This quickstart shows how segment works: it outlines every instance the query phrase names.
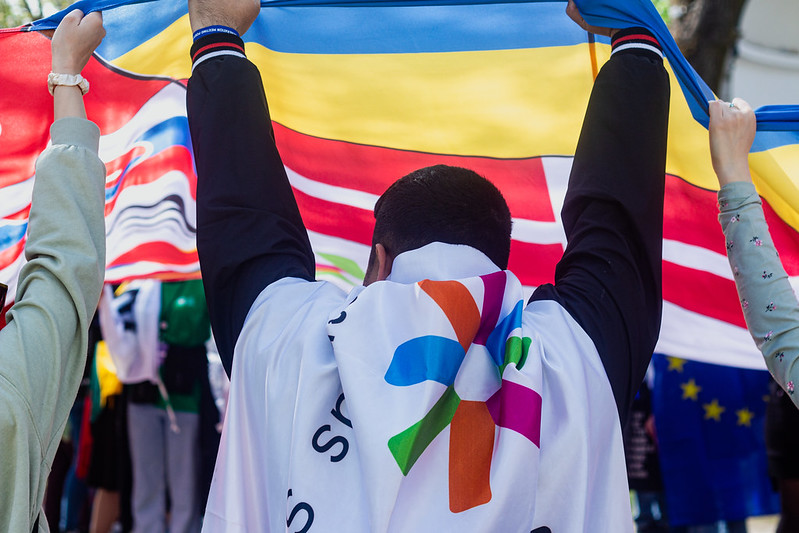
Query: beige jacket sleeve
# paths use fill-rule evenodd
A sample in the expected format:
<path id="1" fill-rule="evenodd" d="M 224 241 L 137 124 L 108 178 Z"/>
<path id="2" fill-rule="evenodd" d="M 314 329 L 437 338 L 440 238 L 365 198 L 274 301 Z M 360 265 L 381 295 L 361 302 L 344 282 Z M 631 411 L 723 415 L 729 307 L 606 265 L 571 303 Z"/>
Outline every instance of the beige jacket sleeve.
<path id="1" fill-rule="evenodd" d="M 799 382 L 799 305 L 768 230 L 759 196 L 751 183 L 733 182 L 722 187 L 718 194 L 720 211 L 719 218 L 726 240 L 727 254 L 733 273 L 747 327 L 769 370 L 776 381 L 789 395 L 794 404 L 799 405 L 799 395 L 795 392 Z"/>
<path id="2" fill-rule="evenodd" d="M 51 125 L 52 145 L 38 158 L 25 253 L 28 261 L 21 270 L 14 305 L 7 314 L 7 324 L 0 332 L 0 531 L 30 532 L 39 513 L 50 468 L 81 379 L 86 359 L 88 328 L 99 299 L 105 267 L 104 190 L 105 168 L 97 155 L 100 132 L 96 125 L 84 119 L 64 118 Z M 39 530 L 46 530 L 46 522 L 42 516 Z"/>

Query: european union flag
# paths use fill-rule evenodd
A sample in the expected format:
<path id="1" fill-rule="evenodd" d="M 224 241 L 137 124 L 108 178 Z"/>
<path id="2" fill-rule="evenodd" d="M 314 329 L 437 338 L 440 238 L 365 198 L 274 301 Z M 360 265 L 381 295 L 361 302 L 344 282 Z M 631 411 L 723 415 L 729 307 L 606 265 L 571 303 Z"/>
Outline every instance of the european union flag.
<path id="1" fill-rule="evenodd" d="M 768 394 L 769 375 L 766 371 L 742 369 L 692 361 L 656 354 L 653 358 L 655 377 L 653 392 L 653 407 L 669 516 L 672 525 L 706 524 L 721 520 L 732 521 L 752 516 L 779 512 L 779 500 L 768 479 L 764 435 L 764 423 Z"/>

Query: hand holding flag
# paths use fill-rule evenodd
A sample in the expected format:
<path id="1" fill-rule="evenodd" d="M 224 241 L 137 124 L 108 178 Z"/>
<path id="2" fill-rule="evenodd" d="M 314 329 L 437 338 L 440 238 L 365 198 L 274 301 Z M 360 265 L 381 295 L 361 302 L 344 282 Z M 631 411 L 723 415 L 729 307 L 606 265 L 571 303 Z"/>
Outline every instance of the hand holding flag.
<path id="1" fill-rule="evenodd" d="M 54 98 L 54 120 L 66 117 L 75 117 L 86 118 L 83 96 L 89 90 L 89 84 L 80 74 L 95 50 L 103 40 L 105 33 L 100 12 L 94 12 L 84 16 L 82 11 L 76 9 L 72 11 L 61 21 L 52 38 L 51 47 L 51 72 L 48 76 L 48 85 Z"/>
<path id="2" fill-rule="evenodd" d="M 709 127 L 710 148 L 712 164 L 718 178 L 720 186 L 736 181 L 744 181 L 751 182 L 748 159 L 748 155 L 754 141 L 756 130 L 756 123 L 755 114 L 750 105 L 739 97 L 729 103 L 719 100 L 710 102 L 709 107 L 710 122 Z"/>
<path id="3" fill-rule="evenodd" d="M 615 33 L 620 30 L 613 28 L 602 27 L 589 25 L 583 18 L 573 0 L 569 0 L 566 11 L 568 16 L 583 29 L 593 34 L 602 35 L 612 38 Z"/>
<path id="4" fill-rule="evenodd" d="M 88 62 L 92 54 L 102 41 L 105 35 L 101 12 L 94 12 L 84 16 L 82 11 L 75 9 L 65 16 L 54 33 L 51 45 L 52 55 L 52 71 L 56 73 L 74 75 L 80 73 Z"/>

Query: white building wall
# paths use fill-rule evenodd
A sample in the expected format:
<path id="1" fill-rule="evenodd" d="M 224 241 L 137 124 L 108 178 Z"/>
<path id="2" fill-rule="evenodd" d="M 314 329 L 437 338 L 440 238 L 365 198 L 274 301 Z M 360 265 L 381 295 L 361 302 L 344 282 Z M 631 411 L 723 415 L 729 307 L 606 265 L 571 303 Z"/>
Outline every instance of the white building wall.
<path id="1" fill-rule="evenodd" d="M 737 46 L 737 54 L 732 63 L 727 87 L 723 92 L 726 99 L 735 96 L 743 97 L 755 108 L 770 104 L 799 104 L 799 0 L 749 0 L 743 11 L 739 28 L 740 36 Z"/>

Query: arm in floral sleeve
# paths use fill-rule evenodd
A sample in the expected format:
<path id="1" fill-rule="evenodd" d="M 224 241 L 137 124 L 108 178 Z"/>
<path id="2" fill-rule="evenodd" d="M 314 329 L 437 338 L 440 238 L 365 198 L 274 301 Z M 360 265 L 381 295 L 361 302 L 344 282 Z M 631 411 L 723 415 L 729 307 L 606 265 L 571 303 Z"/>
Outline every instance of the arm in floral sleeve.
<path id="1" fill-rule="evenodd" d="M 799 306 L 768 231 L 760 200 L 753 185 L 747 182 L 732 182 L 722 187 L 718 194 L 720 211 L 719 218 L 726 240 L 727 253 L 748 328 L 758 348 L 764 356 L 767 367 L 781 387 L 789 393 L 793 403 L 799 406 L 799 398 L 794 391 L 799 382 Z"/>

